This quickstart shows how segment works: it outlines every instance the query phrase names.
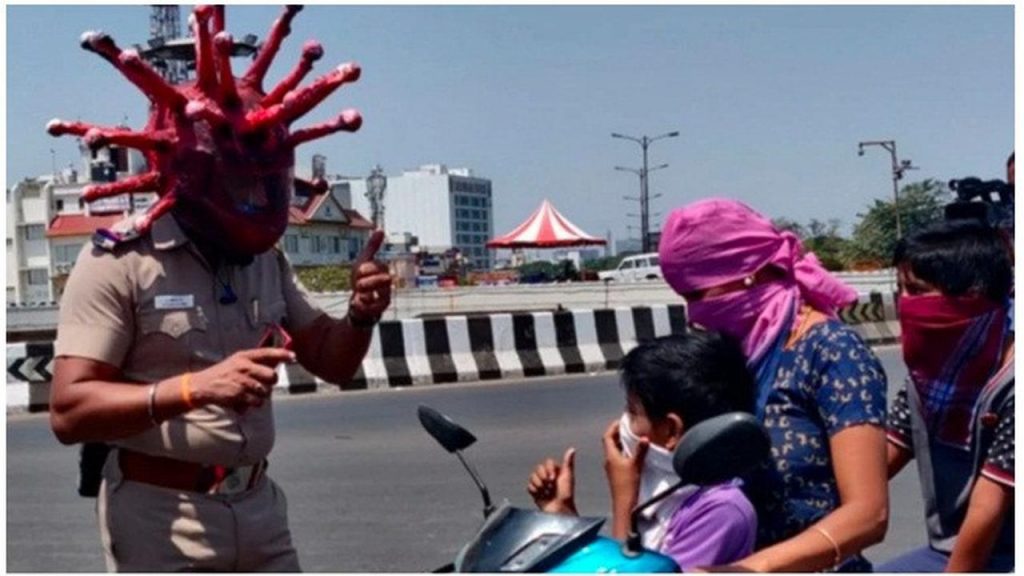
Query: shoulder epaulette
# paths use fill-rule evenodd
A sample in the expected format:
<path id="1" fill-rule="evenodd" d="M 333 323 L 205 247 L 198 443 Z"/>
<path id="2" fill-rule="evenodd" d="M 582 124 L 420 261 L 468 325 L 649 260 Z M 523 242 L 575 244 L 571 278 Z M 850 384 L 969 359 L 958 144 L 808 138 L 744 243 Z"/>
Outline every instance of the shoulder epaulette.
<path id="1" fill-rule="evenodd" d="M 135 224 L 135 217 L 130 216 L 118 222 L 109 228 L 101 228 L 96 230 L 91 239 L 93 244 L 100 249 L 110 252 L 114 251 L 117 247 L 126 243 L 136 240 L 141 237 Z"/>

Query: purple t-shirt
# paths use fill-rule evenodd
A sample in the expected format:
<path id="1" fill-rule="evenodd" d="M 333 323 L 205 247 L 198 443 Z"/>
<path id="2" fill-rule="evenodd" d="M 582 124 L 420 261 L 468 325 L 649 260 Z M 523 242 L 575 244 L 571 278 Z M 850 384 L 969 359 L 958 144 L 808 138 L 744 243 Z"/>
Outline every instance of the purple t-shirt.
<path id="1" fill-rule="evenodd" d="M 757 527 L 757 517 L 752 505 L 741 490 L 738 483 L 723 484 L 702 489 L 686 499 L 672 517 L 660 552 L 673 558 L 682 570 L 695 567 L 727 564 L 741 559 L 751 554 L 755 543 Z"/>

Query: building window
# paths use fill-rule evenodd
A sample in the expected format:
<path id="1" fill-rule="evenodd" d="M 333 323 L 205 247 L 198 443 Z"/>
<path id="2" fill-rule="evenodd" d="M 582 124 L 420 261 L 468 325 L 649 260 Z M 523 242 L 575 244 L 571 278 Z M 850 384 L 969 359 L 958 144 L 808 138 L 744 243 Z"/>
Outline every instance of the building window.
<path id="1" fill-rule="evenodd" d="M 55 264 L 64 264 L 73 263 L 81 249 L 83 244 L 77 244 L 73 245 L 59 245 L 54 247 L 54 255 L 53 259 Z"/>
<path id="2" fill-rule="evenodd" d="M 331 238 L 331 254 L 341 254 L 341 238 L 336 236 Z"/>
<path id="3" fill-rule="evenodd" d="M 28 271 L 28 284 L 38 286 L 47 284 L 48 274 L 45 269 L 33 269 Z"/>
<path id="4" fill-rule="evenodd" d="M 63 211 L 64 205 L 64 200 L 62 199 L 59 199 L 55 200 L 55 212 L 59 212 Z"/>
<path id="5" fill-rule="evenodd" d="M 43 239 L 45 232 L 45 227 L 41 224 L 34 224 L 26 226 L 25 230 L 25 234 L 26 240 L 38 240 Z"/>
<path id="6" fill-rule="evenodd" d="M 285 253 L 293 253 L 293 254 L 298 252 L 298 238 L 294 235 L 285 235 L 284 239 L 285 249 Z"/>

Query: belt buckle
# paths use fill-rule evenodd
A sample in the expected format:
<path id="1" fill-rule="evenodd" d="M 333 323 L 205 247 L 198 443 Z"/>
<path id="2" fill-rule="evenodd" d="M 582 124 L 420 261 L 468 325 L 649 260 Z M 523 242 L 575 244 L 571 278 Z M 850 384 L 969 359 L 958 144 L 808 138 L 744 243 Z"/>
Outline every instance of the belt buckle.
<path id="1" fill-rule="evenodd" d="M 253 486 L 259 478 L 261 464 L 238 467 L 230 469 L 224 478 L 214 487 L 213 492 L 222 495 L 232 495 L 241 493 L 246 491 L 253 487 Z"/>

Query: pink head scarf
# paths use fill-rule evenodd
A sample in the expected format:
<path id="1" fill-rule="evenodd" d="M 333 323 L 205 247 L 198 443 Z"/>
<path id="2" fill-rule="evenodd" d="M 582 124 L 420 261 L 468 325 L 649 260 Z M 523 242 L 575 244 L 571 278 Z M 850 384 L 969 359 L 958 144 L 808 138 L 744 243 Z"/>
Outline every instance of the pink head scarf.
<path id="1" fill-rule="evenodd" d="M 774 265 L 786 275 L 784 280 L 755 286 L 749 289 L 690 303 L 690 318 L 708 328 L 729 333 L 740 340 L 751 364 L 757 363 L 782 331 L 790 310 L 805 302 L 820 312 L 834 317 L 837 309 L 857 300 L 856 292 L 829 274 L 813 253 L 805 253 L 799 238 L 790 232 L 779 232 L 769 220 L 741 202 L 725 199 L 706 199 L 672 211 L 662 231 L 659 249 L 660 265 L 665 279 L 679 295 L 702 290 L 751 276 L 766 265 Z"/>

